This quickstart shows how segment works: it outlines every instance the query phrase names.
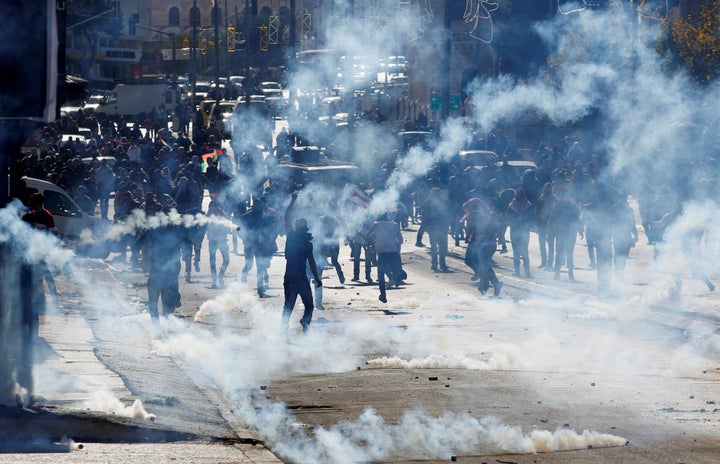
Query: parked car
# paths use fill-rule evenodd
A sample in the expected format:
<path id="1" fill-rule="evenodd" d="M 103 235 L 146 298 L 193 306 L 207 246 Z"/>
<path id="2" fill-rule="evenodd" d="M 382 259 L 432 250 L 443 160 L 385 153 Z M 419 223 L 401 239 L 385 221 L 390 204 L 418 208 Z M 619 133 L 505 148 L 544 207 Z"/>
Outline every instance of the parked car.
<path id="1" fill-rule="evenodd" d="M 232 121 L 236 111 L 237 101 L 223 100 L 219 102 L 219 107 L 213 108 L 213 110 L 216 119 L 221 121 L 221 130 L 223 139 L 230 139 L 232 136 Z"/>
<path id="2" fill-rule="evenodd" d="M 245 76 L 236 75 L 234 76 L 229 76 L 228 81 L 229 79 L 229 83 L 235 84 L 238 88 L 242 87 Z"/>
<path id="3" fill-rule="evenodd" d="M 200 102 L 207 99 L 211 89 L 211 83 L 203 81 L 201 82 L 196 82 L 195 86 L 194 101 L 196 106 L 199 106 Z M 188 87 L 188 92 L 184 96 L 185 99 L 189 100 L 193 97 L 192 90 L 192 86 Z"/>
<path id="4" fill-rule="evenodd" d="M 27 177 L 22 178 L 25 185 L 24 199 L 29 199 L 32 194 L 39 192 L 44 196 L 44 205 L 53 215 L 58 234 L 62 238 L 80 254 L 96 258 L 106 258 L 112 249 L 103 239 L 106 229 L 111 225 L 110 221 L 97 217 L 89 215 L 83 211 L 69 194 L 62 188 L 48 181 Z"/>
<path id="5" fill-rule="evenodd" d="M 258 86 L 258 91 L 263 94 L 267 96 L 276 96 L 278 95 L 282 96 L 283 89 L 280 83 L 267 81 L 265 82 L 261 82 Z"/>
<path id="6" fill-rule="evenodd" d="M 499 158 L 496 152 L 489 150 L 463 150 L 458 153 L 456 160 L 458 167 L 462 170 L 470 166 L 485 166 L 497 163 Z"/>
<path id="7" fill-rule="evenodd" d="M 100 164 L 100 162 L 105 161 L 107 162 L 108 166 L 113 167 L 117 161 L 116 157 L 110 156 L 98 156 L 94 157 L 85 157 L 81 158 L 81 161 L 86 164 L 91 165 L 93 168 Z"/>
<path id="8" fill-rule="evenodd" d="M 504 182 L 514 185 L 518 185 L 521 177 L 527 170 L 533 170 L 537 169 L 537 165 L 533 161 L 515 160 L 507 160 L 495 162 L 496 176 L 502 178 Z"/>
<path id="9" fill-rule="evenodd" d="M 282 182 L 290 181 L 300 188 L 306 187 L 310 184 L 315 183 L 321 184 L 326 187 L 342 188 L 348 183 L 357 183 L 360 175 L 360 168 L 357 164 L 327 158 L 323 150 L 317 146 L 300 146 L 292 148 L 289 161 L 280 162 L 274 167 L 273 178 Z"/>
<path id="10" fill-rule="evenodd" d="M 60 142 L 61 144 L 67 142 L 74 142 L 79 144 L 86 145 L 88 141 L 86 137 L 84 135 L 78 134 L 61 134 L 60 137 Z"/>
<path id="11" fill-rule="evenodd" d="M 407 153 L 413 146 L 419 146 L 425 149 L 431 149 L 434 145 L 436 141 L 435 135 L 430 131 L 401 131 L 397 133 L 398 148 L 403 155 Z"/>

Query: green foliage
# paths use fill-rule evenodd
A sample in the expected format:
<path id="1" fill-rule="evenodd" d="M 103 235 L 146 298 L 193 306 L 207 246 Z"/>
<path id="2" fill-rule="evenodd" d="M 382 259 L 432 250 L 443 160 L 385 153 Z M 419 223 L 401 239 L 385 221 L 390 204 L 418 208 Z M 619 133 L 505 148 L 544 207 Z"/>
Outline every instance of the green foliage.
<path id="1" fill-rule="evenodd" d="M 674 58 L 685 67 L 698 83 L 703 84 L 709 83 L 720 76 L 720 1 L 715 1 L 703 7 L 699 20 L 694 22 L 692 18 L 681 18 L 670 22 L 668 29 L 668 36 L 665 41 L 660 44 L 662 49 L 666 49 L 674 54 Z"/>

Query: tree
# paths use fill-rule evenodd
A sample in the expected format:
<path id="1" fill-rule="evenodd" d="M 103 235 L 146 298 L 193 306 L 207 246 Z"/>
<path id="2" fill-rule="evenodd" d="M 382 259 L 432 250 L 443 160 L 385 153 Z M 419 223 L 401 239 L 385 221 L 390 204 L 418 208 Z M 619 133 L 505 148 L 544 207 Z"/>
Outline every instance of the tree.
<path id="1" fill-rule="evenodd" d="M 67 0 L 67 27 L 69 35 L 81 35 L 87 42 L 88 46 L 89 58 L 83 62 L 83 66 L 85 73 L 93 67 L 98 50 L 99 38 L 104 35 L 115 38 L 123 32 L 123 18 L 117 1 L 113 0 Z"/>
<path id="2" fill-rule="evenodd" d="M 715 1 L 704 6 L 701 11 L 699 20 L 695 22 L 692 18 L 682 18 L 671 21 L 669 27 L 670 49 L 678 60 L 699 83 L 706 84 L 720 77 L 720 1 Z"/>

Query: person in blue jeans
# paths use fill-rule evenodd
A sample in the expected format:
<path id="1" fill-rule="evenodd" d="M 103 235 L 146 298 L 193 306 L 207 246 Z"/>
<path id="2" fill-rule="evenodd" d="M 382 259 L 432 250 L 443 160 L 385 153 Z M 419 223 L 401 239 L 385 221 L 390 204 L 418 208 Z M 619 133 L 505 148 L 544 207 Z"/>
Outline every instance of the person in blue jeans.
<path id="1" fill-rule="evenodd" d="M 374 247 L 377 254 L 378 266 L 377 270 L 379 287 L 380 293 L 379 300 L 387 304 L 385 275 L 389 276 L 391 285 L 398 285 L 407 277 L 402 269 L 402 265 L 400 253 L 403 240 L 399 224 L 391 219 L 387 214 L 382 214 L 374 223 L 369 232 L 370 240 Z"/>

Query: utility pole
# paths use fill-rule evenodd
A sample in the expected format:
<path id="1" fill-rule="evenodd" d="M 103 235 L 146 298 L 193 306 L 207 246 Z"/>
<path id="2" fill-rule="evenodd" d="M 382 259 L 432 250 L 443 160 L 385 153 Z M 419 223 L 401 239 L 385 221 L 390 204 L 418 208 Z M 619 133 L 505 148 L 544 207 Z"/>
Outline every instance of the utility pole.
<path id="1" fill-rule="evenodd" d="M 224 1 L 225 22 L 226 44 L 225 43 L 226 69 L 226 77 L 230 78 L 229 77 L 230 73 L 229 72 L 229 63 L 230 53 L 228 52 L 229 40 L 228 34 L 229 20 L 229 15 L 228 11 L 227 0 Z M 229 80 L 227 82 L 229 85 Z"/>
<path id="2" fill-rule="evenodd" d="M 288 68 L 291 73 L 296 70 L 296 53 L 297 31 L 296 2 L 296 0 L 290 0 L 290 10 L 289 14 L 290 18 L 290 25 L 289 38 L 290 42 L 289 47 L 290 51 L 288 59 Z M 295 93 L 295 89 L 291 86 L 289 90 L 289 100 L 292 109 L 294 103 Z"/>
<path id="3" fill-rule="evenodd" d="M 198 13 L 197 0 L 194 0 L 191 17 L 192 32 L 191 55 L 192 60 L 190 81 L 191 89 L 191 95 L 190 102 L 191 108 L 194 113 L 195 103 L 195 89 L 197 78 L 197 37 Z"/>
<path id="4" fill-rule="evenodd" d="M 221 17 L 221 11 L 215 0 L 212 10 L 213 22 L 214 27 L 215 47 L 215 61 L 216 67 L 215 71 L 216 97 L 216 104 L 219 100 L 219 89 L 220 67 L 219 37 L 219 24 Z"/>
<path id="5" fill-rule="evenodd" d="M 442 96 L 440 121 L 444 121 L 449 118 L 450 110 L 450 79 L 451 61 L 452 41 L 451 18 L 451 0 L 445 0 L 444 5 L 444 15 L 442 33 L 444 48 L 444 55 L 442 61 Z"/>
<path id="6" fill-rule="evenodd" d="M 250 75 L 249 71 L 252 54 L 252 42 L 250 34 L 250 0 L 244 0 L 245 2 L 243 22 L 243 33 L 245 37 L 245 46 L 243 54 L 243 61 L 242 61 L 244 68 L 243 74 L 245 75 L 245 80 L 242 87 L 245 101 L 249 101 L 250 92 L 248 84 L 250 81 Z"/>

